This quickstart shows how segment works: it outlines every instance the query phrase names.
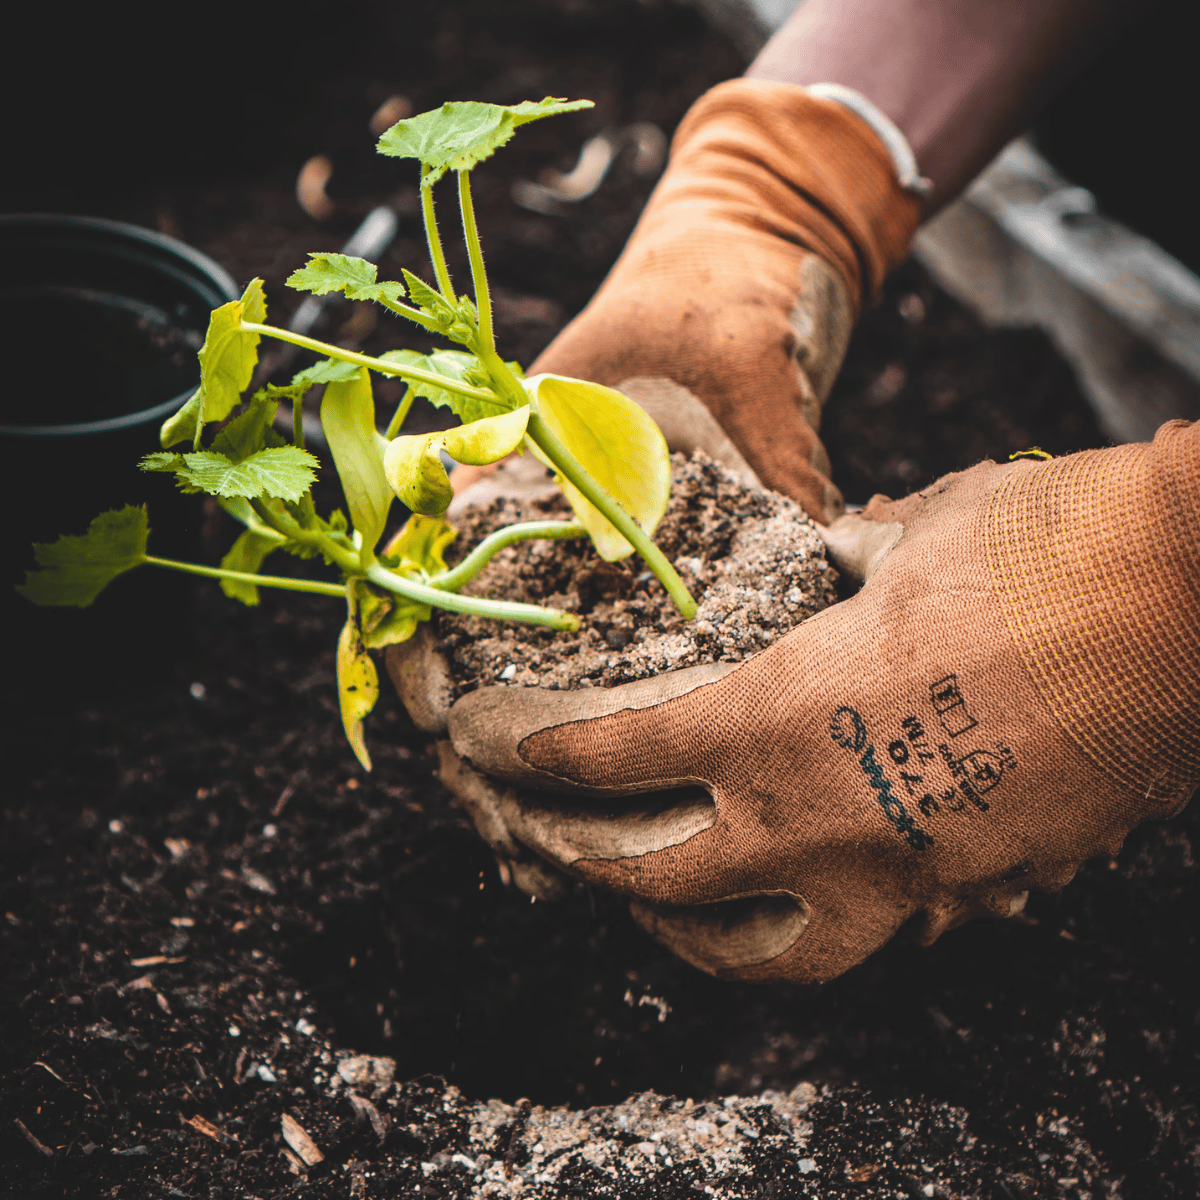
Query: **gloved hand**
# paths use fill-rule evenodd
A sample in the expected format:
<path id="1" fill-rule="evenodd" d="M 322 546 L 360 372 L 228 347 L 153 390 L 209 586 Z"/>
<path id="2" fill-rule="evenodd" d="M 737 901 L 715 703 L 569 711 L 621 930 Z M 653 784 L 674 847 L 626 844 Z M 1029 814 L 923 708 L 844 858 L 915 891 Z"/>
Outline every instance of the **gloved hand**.
<path id="1" fill-rule="evenodd" d="M 679 390 L 698 396 L 764 484 L 796 498 L 814 519 L 826 524 L 842 512 L 842 498 L 829 479 L 829 461 L 817 438 L 820 410 L 840 366 L 856 315 L 907 249 L 918 219 L 918 200 L 898 182 L 897 167 L 878 135 L 853 111 L 790 84 L 740 78 L 714 87 L 691 108 L 674 137 L 670 162 L 622 255 L 594 298 L 529 369 L 568 375 L 617 387 L 651 411 L 675 450 Z"/>
<path id="2" fill-rule="evenodd" d="M 974 916 L 1015 912 L 1030 888 L 1061 889 L 1090 855 L 1114 854 L 1133 825 L 1177 811 L 1200 777 L 1200 425 L 1173 421 L 1148 445 L 1131 445 L 1043 462 L 983 463 L 897 503 L 877 496 L 862 516 L 843 516 L 828 532 L 835 559 L 867 580 L 858 595 L 818 615 L 745 663 L 704 666 L 621 687 L 572 693 L 493 687 L 467 694 L 449 712 L 449 731 L 456 754 L 485 776 L 517 785 L 486 797 L 494 844 L 523 845 L 570 874 L 629 896 L 636 920 L 681 957 L 714 974 L 752 979 L 826 980 L 865 958 L 915 916 L 924 942 Z"/>

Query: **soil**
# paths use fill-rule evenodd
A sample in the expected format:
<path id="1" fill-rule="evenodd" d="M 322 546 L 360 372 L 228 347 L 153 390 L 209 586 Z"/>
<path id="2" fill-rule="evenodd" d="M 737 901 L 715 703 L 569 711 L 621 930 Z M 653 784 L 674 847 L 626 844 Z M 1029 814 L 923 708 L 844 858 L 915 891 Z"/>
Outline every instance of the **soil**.
<path id="1" fill-rule="evenodd" d="M 1063 894 L 1034 896 L 1021 919 L 963 927 L 923 950 L 901 936 L 873 959 L 822 988 L 721 984 L 676 961 L 644 936 L 613 897 L 579 888 L 553 906 L 502 887 L 490 855 L 439 790 L 430 749 L 386 691 L 367 726 L 376 771 L 364 776 L 344 742 L 334 703 L 333 648 L 342 613 L 325 599 L 265 594 L 258 610 L 236 607 L 203 581 L 135 573 L 118 581 L 91 611 L 13 625 L 7 650 L 36 654 L 36 670 L 8 670 L 0 922 L 0 1194 L 15 1197 L 462 1197 L 487 1193 L 561 1197 L 980 1197 L 986 1200 L 1195 1196 L 1200 1189 L 1196 1070 L 1200 1047 L 1196 984 L 1200 809 L 1135 831 L 1117 859 L 1088 863 Z M 740 69 L 738 54 L 691 9 L 668 2 L 422 5 L 403 66 L 383 61 L 399 5 L 346 6 L 382 32 L 305 91 L 274 71 L 246 84 L 304 110 L 277 157 L 229 153 L 198 182 L 174 142 L 155 185 L 121 192 L 79 176 L 70 193 L 25 191 L 28 209 L 77 208 L 173 229 L 243 279 L 264 270 L 278 313 L 293 302 L 278 284 L 309 250 L 336 249 L 372 204 L 397 195 L 399 174 L 371 160 L 365 124 L 376 103 L 401 90 L 421 108 L 453 96 L 593 95 L 602 109 L 574 127 L 579 140 L 609 121 L 657 120 L 667 132 L 696 93 Z M 908 264 L 862 320 L 830 407 L 825 435 L 848 498 L 909 490 L 949 470 L 1037 443 L 1055 453 L 1105 442 L 1064 365 L 1037 333 L 987 331 Z M 485 234 L 500 293 L 505 350 L 527 361 L 604 275 L 650 186 L 624 160 L 594 198 L 553 218 L 512 208 L 509 183 L 574 161 L 559 137 L 533 127 L 487 167 Z M 333 154 L 338 216 L 320 227 L 296 209 L 290 190 L 301 161 L 317 151 Z M 423 268 L 411 215 L 383 266 Z M 233 533 L 211 509 L 202 533 L 214 561 Z M 377 329 L 362 344 L 390 348 Z"/>
<path id="2" fill-rule="evenodd" d="M 670 598 L 638 557 L 605 564 L 586 541 L 520 543 L 500 553 L 468 590 L 476 594 L 561 608 L 581 616 L 579 636 L 567 638 L 533 627 L 439 613 L 435 626 L 442 648 L 447 651 L 459 694 L 493 683 L 550 688 L 607 687 L 702 663 L 744 660 L 835 600 L 835 575 L 814 526 L 795 502 L 765 489 L 747 487 L 699 451 L 690 459 L 673 455 L 671 499 L 653 538 L 699 603 L 695 621 L 684 621 Z M 459 536 L 454 545 L 458 559 L 493 530 L 522 520 L 573 519 L 562 497 L 541 501 L 496 500 L 483 509 L 469 509 L 457 521 Z"/>

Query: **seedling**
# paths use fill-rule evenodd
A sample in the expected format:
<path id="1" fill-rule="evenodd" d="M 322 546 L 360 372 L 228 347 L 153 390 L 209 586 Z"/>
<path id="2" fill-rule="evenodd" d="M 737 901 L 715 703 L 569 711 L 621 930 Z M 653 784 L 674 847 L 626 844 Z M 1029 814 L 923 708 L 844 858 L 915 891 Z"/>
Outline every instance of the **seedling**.
<path id="1" fill-rule="evenodd" d="M 470 173 L 526 123 L 592 105 L 549 98 L 510 106 L 457 102 L 397 123 L 378 140 L 381 154 L 420 160 L 422 210 L 436 287 L 404 270 L 404 280 L 377 282 L 374 264 L 340 254 L 314 254 L 287 282 L 299 290 L 373 302 L 462 347 L 423 354 L 401 348 L 373 358 L 269 325 L 261 279 L 252 280 L 240 299 L 214 310 L 199 358 L 202 384 L 161 430 L 162 451 L 142 458 L 141 469 L 172 474 L 183 491 L 210 494 L 245 527 L 218 568 L 149 555 L 146 509 L 130 506 L 95 517 L 85 534 L 34 547 L 37 566 L 18 589 L 35 604 L 88 606 L 113 578 L 144 563 L 215 578 L 227 596 L 255 606 L 262 586 L 341 597 L 349 610 L 337 647 L 337 677 L 342 718 L 348 740 L 365 769 L 371 769 L 361 724 L 378 699 L 378 674 L 368 651 L 408 640 L 435 608 L 577 631 L 578 617 L 560 610 L 460 594 L 498 552 L 521 539 L 589 537 L 608 562 L 638 552 L 689 620 L 697 605 L 650 536 L 665 510 L 670 488 L 670 460 L 661 431 L 641 408 L 610 388 L 554 375 L 525 378 L 518 364 L 502 360 L 495 346 L 489 290 L 471 196 Z M 528 451 L 553 470 L 577 520 L 522 522 L 494 532 L 452 569 L 442 557 L 456 533 L 443 517 L 453 495 L 441 454 L 463 464 L 493 464 L 514 451 Z M 318 516 L 311 493 L 319 461 L 306 447 L 301 418 L 304 395 L 317 384 L 325 385 L 319 416 L 350 512 Z M 433 184 L 453 170 L 475 296 L 455 294 L 434 212 Z M 276 338 L 327 356 L 283 386 L 266 385 L 244 402 L 263 337 Z M 340 572 L 340 583 L 264 575 L 263 562 L 278 549 L 304 558 L 319 556 Z M 416 397 L 450 408 L 463 424 L 447 431 L 407 436 L 401 429 Z M 378 433 L 370 372 L 405 380 L 408 389 L 383 433 Z M 392 501 L 397 495 L 414 514 L 385 547 L 379 548 Z M 275 432 L 274 422 L 280 402 L 292 404 L 292 441 Z M 205 445 L 207 427 L 219 427 Z"/>

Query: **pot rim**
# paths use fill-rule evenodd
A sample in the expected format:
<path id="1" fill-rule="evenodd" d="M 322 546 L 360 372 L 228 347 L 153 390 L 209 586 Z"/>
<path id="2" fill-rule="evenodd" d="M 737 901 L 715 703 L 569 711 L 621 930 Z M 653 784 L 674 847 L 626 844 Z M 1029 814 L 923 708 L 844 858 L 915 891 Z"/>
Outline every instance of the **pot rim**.
<path id="1" fill-rule="evenodd" d="M 232 276 L 212 258 L 177 239 L 144 227 L 112 219 L 71 214 L 37 213 L 0 214 L 0 228 L 43 227 L 52 230 L 92 232 L 114 235 L 119 239 L 165 254 L 190 266 L 197 275 L 211 285 L 229 301 L 236 300 L 240 293 Z M 183 405 L 195 389 L 188 389 L 151 407 L 118 416 L 89 422 L 55 425 L 0 425 L 0 436 L 36 437 L 84 436 L 118 431 L 164 419 Z"/>

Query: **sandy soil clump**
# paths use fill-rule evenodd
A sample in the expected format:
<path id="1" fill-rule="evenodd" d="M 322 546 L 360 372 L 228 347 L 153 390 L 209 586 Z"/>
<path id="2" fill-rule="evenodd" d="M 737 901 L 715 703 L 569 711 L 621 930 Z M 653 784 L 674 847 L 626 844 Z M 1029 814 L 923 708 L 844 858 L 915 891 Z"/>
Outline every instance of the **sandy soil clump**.
<path id="1" fill-rule="evenodd" d="M 793 500 L 761 488 L 748 487 L 699 451 L 690 458 L 673 455 L 673 496 L 654 537 L 698 601 L 700 611 L 693 622 L 684 621 L 657 580 L 637 556 L 612 564 L 599 559 L 587 540 L 525 542 L 503 551 L 468 589 L 475 594 L 549 605 L 578 613 L 583 624 L 578 635 L 559 634 L 533 627 L 439 612 L 435 627 L 460 693 L 495 683 L 563 689 L 611 686 L 702 663 L 741 661 L 775 641 L 793 627 L 835 601 L 835 574 L 813 523 Z M 452 548 L 460 557 L 491 531 L 515 521 L 571 517 L 565 500 L 557 495 L 543 500 L 496 500 L 484 508 L 468 509 L 457 522 L 461 534 Z"/>

